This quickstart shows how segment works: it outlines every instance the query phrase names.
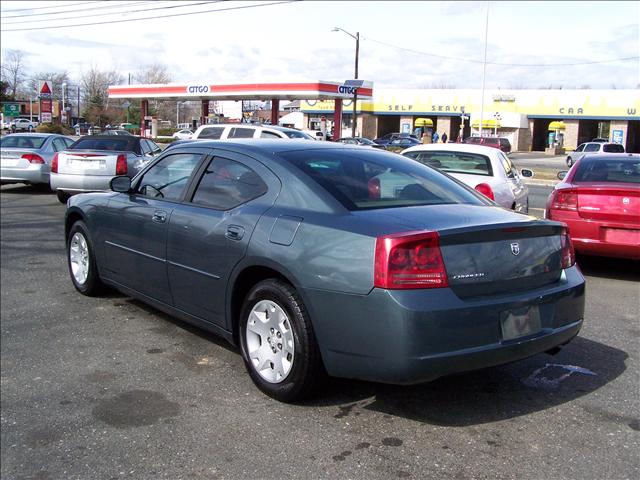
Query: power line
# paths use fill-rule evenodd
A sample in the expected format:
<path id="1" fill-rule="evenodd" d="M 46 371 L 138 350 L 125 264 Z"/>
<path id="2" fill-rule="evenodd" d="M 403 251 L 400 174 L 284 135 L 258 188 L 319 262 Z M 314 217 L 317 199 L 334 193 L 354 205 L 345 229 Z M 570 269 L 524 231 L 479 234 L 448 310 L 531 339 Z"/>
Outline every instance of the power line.
<path id="1" fill-rule="evenodd" d="M 167 18 L 184 16 L 198 14 L 225 11 L 244 9 L 263 7 L 297 2 L 302 0 L 286 0 L 281 1 L 251 5 L 246 5 L 219 9 L 203 10 L 192 12 L 179 13 L 167 15 L 130 19 L 125 19 L 109 21 L 79 24 L 52 26 L 14 29 L 6 29 L 0 28 L 0 31 L 5 32 L 30 31 L 66 28 L 78 27 L 131 22 Z"/>
<path id="2" fill-rule="evenodd" d="M 92 7 L 88 8 L 73 9 L 60 11 L 56 12 L 40 13 L 29 14 L 13 15 L 8 16 L 3 14 L 2 20 L 9 18 L 21 18 L 26 17 L 45 16 L 49 16 L 86 11 L 92 10 L 91 11 L 97 10 L 119 8 L 124 8 L 141 4 L 150 3 L 155 3 L 152 1 L 148 1 L 144 2 L 134 2 L 122 3 L 108 2 L 110 5 Z M 104 3 L 102 2 L 94 2 L 97 3 Z M 65 7 L 64 5 L 59 7 Z"/>
<path id="3" fill-rule="evenodd" d="M 566 63 L 542 64 L 529 64 L 513 63 L 493 62 L 489 61 L 485 64 L 490 65 L 516 67 L 562 67 L 577 66 L 601 64 L 636 60 L 640 59 L 640 56 L 632 56 L 613 59 L 594 61 Z M 372 42 L 392 48 L 409 52 L 418 55 L 426 56 L 448 60 L 478 64 L 484 64 L 483 60 L 479 60 L 441 55 L 424 52 L 391 44 L 370 38 L 360 37 Z"/>
<path id="4" fill-rule="evenodd" d="M 64 4 L 48 5 L 50 6 L 42 7 L 27 8 L 19 9 L 3 10 L 3 12 L 10 12 L 29 11 L 49 9 L 54 8 L 58 8 L 68 6 L 77 6 L 85 4 L 94 3 L 99 3 L 97 0 L 92 2 L 64 2 Z M 74 3 L 74 5 L 64 5 L 69 3 Z"/>
<path id="5" fill-rule="evenodd" d="M 121 11 L 104 13 L 85 15 L 65 17 L 60 17 L 53 19 L 31 20 L 24 20 L 13 22 L 5 22 L 5 25 L 9 25 L 33 22 L 43 22 L 48 21 L 53 22 L 62 20 L 86 18 L 90 17 L 109 16 L 125 14 L 136 13 L 158 10 L 180 8 L 215 3 L 227 0 L 214 0 L 210 1 L 206 1 L 194 3 L 181 3 L 178 5 L 165 6 L 133 10 L 125 10 Z M 138 4 L 158 3 L 152 1 L 150 2 L 138 2 Z M 130 6 L 138 5 L 134 3 Z M 72 12 L 63 12 L 67 14 Z M 112 7 L 103 7 L 106 8 L 114 8 Z"/>

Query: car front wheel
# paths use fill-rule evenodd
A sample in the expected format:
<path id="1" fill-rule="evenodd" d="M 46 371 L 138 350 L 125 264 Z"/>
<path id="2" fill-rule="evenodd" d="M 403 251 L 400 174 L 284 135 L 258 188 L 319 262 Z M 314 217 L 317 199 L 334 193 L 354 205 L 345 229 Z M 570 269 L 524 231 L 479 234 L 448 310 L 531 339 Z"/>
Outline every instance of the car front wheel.
<path id="1" fill-rule="evenodd" d="M 242 306 L 239 332 L 242 357 L 252 380 L 261 391 L 278 400 L 288 402 L 299 400 L 310 394 L 323 375 L 320 354 L 308 314 L 300 296 L 292 286 L 278 279 L 269 279 L 256 284 L 248 294 Z"/>
<path id="2" fill-rule="evenodd" d="M 93 246 L 85 223 L 81 221 L 77 221 L 72 227 L 69 233 L 67 241 L 67 261 L 70 275 L 75 288 L 81 293 L 88 296 L 95 296 L 103 290 L 103 285 L 99 277 L 97 269 Z"/>
<path id="3" fill-rule="evenodd" d="M 68 199 L 70 198 L 70 194 L 60 190 L 57 190 L 56 193 L 57 198 L 60 203 L 66 204 Z"/>

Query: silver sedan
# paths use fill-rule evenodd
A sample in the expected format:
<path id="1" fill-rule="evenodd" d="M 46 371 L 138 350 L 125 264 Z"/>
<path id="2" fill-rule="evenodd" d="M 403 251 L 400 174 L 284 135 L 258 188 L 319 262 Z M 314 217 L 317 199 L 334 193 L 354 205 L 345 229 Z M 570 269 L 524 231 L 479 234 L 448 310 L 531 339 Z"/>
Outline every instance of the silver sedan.
<path id="1" fill-rule="evenodd" d="M 23 134 L 14 134 L 3 137 L 0 141 L 0 180 L 2 184 L 16 183 L 37 184 L 49 185 L 50 167 L 53 156 L 56 152 L 64 150 L 75 142 L 72 138 L 56 134 L 36 133 L 25 133 Z"/>

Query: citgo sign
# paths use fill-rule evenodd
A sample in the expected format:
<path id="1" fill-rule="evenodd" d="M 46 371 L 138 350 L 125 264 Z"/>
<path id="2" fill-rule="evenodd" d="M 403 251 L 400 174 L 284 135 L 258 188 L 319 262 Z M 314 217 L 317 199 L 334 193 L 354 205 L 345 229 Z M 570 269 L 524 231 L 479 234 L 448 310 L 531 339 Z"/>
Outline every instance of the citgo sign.
<path id="1" fill-rule="evenodd" d="M 192 86 L 188 86 L 187 89 L 187 93 L 208 93 L 209 91 L 209 86 L 205 85 L 196 85 Z"/>

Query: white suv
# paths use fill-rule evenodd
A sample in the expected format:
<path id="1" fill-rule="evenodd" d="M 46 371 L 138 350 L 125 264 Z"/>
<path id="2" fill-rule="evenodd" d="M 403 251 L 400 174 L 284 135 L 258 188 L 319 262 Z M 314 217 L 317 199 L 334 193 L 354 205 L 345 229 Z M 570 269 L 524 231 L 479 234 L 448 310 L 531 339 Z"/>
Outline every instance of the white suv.
<path id="1" fill-rule="evenodd" d="M 587 155 L 601 153 L 625 153 L 624 145 L 613 143 L 591 142 L 587 142 L 578 146 L 575 151 L 571 152 L 566 159 L 566 164 L 570 167 L 577 161 Z"/>
<path id="2" fill-rule="evenodd" d="M 239 123 L 235 124 L 214 124 L 202 125 L 196 130 L 191 139 L 205 139 L 209 140 L 218 139 L 245 138 L 266 138 L 289 139 L 298 139 L 315 140 L 314 138 L 302 131 L 290 128 L 270 125 L 257 125 Z"/>

